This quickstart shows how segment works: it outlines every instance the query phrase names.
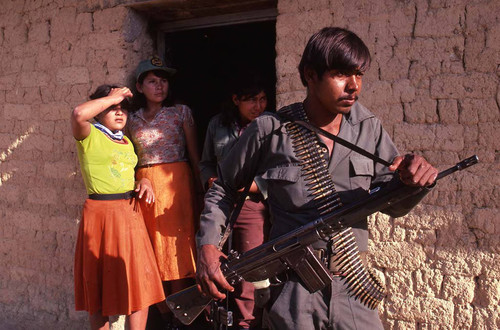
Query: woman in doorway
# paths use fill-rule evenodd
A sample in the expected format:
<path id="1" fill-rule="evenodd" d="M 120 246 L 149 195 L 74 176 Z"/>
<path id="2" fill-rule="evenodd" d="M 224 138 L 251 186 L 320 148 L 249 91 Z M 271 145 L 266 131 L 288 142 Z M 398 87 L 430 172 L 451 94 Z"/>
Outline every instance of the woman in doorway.
<path id="1" fill-rule="evenodd" d="M 248 125 L 263 113 L 267 106 L 267 97 L 264 85 L 259 76 L 249 72 L 237 76 L 236 81 L 232 85 L 232 89 L 230 105 L 225 107 L 222 112 L 211 119 L 207 130 L 200 167 L 202 181 L 207 189 L 211 186 L 217 178 L 217 164 L 223 160 Z M 252 183 L 251 187 L 233 228 L 232 237 L 232 249 L 240 253 L 245 252 L 262 244 L 267 236 L 268 218 L 267 206 L 265 200 L 265 182 L 256 177 Z M 256 307 L 254 303 L 254 289 L 253 284 L 244 281 L 235 286 L 235 291 L 229 295 L 231 308 L 235 313 L 235 326 L 239 329 L 261 329 L 261 322 L 262 310 Z"/>
<path id="2" fill-rule="evenodd" d="M 145 221 L 155 253 L 166 296 L 194 284 L 196 250 L 194 237 L 199 215 L 199 204 L 195 189 L 202 193 L 198 168 L 199 158 L 195 125 L 190 108 L 186 106 L 170 102 L 169 83 L 176 70 L 168 67 L 157 57 L 139 62 L 136 72 L 136 87 L 138 92 L 133 101 L 140 108 L 131 114 L 127 130 L 136 148 L 139 158 L 137 178 L 148 178 L 152 183 L 156 198 L 154 205 L 142 204 Z M 170 324 L 176 322 L 164 301 L 157 306 L 164 320 Z"/>
<path id="3" fill-rule="evenodd" d="M 135 197 L 149 204 L 155 200 L 150 182 L 146 179 L 141 179 L 134 183 L 134 168 L 137 162 L 137 158 L 130 140 L 123 136 L 122 130 L 126 124 L 128 104 L 126 98 L 133 96 L 128 88 L 109 85 L 102 85 L 90 96 L 91 100 L 76 107 L 72 112 L 71 121 L 72 132 L 75 139 L 82 173 L 89 198 L 85 202 L 75 252 L 75 266 L 74 273 L 76 310 L 85 310 L 89 312 L 91 329 L 109 329 L 109 315 L 128 315 L 130 330 L 138 330 L 145 329 L 149 306 L 165 299 L 152 248 L 140 210 L 136 205 Z M 89 123 L 93 119 L 97 120 L 95 124 Z"/>

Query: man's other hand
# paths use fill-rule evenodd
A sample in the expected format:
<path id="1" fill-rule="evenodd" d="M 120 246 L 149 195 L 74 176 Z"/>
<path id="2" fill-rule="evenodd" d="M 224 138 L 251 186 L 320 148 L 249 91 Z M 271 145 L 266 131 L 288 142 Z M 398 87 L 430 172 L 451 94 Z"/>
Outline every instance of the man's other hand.
<path id="1" fill-rule="evenodd" d="M 220 290 L 225 290 L 234 291 L 234 289 L 226 280 L 220 268 L 220 257 L 227 258 L 227 256 L 220 252 L 215 245 L 203 245 L 198 251 L 198 257 L 196 277 L 198 290 L 203 293 L 209 295 L 218 300 L 226 298 L 226 295 Z"/>
<path id="2" fill-rule="evenodd" d="M 439 171 L 429 163 L 424 157 L 412 154 L 406 154 L 408 155 L 395 157 L 392 164 L 389 168 L 392 171 L 398 170 L 401 181 L 407 185 L 424 187 L 432 185 L 435 181 Z"/>

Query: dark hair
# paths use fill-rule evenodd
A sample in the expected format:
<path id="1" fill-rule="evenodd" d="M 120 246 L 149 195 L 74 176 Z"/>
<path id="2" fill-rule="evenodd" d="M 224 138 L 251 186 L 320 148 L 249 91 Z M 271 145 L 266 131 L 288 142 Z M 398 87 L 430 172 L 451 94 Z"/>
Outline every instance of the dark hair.
<path id="1" fill-rule="evenodd" d="M 229 88 L 229 92 L 231 96 L 231 99 L 223 104 L 221 114 L 221 121 L 223 125 L 229 127 L 234 122 L 240 120 L 240 114 L 237 106 L 232 102 L 232 95 L 236 95 L 239 100 L 251 98 L 262 92 L 267 94 L 266 89 L 267 91 L 266 85 L 260 74 L 252 70 L 243 70 L 236 74 L 232 80 Z"/>
<path id="2" fill-rule="evenodd" d="M 142 85 L 147 75 L 151 72 L 157 77 L 167 79 L 169 83 L 167 98 L 163 101 L 162 106 L 170 106 L 174 104 L 173 100 L 174 100 L 171 87 L 172 78 L 169 73 L 163 70 L 152 70 L 144 72 L 138 77 L 137 82 Z M 146 107 L 147 103 L 146 98 L 143 93 L 140 93 L 136 91 L 132 100 L 132 110 L 137 110 L 141 108 Z"/>
<path id="3" fill-rule="evenodd" d="M 98 86 L 94 92 L 88 97 L 92 100 L 108 96 L 112 89 L 115 88 L 121 88 L 121 86 L 117 85 L 112 85 L 105 84 Z M 130 102 L 126 97 L 120 104 L 121 108 L 126 110 L 130 110 L 131 106 Z"/>
<path id="4" fill-rule="evenodd" d="M 369 67 L 371 62 L 371 58 L 369 50 L 362 40 L 354 33 L 346 29 L 335 27 L 326 27 L 313 35 L 309 40 L 303 54 L 298 68 L 303 85 L 307 86 L 304 69 L 313 69 L 320 79 L 326 71 L 333 70 L 337 70 L 348 73 L 358 70 L 362 72 L 366 71 Z"/>

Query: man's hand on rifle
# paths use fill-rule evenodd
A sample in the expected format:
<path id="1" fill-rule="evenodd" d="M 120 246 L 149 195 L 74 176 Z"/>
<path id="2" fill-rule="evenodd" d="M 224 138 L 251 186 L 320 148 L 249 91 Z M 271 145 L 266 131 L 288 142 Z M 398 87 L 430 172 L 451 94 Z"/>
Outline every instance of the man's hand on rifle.
<path id="1" fill-rule="evenodd" d="M 216 245 L 203 245 L 198 252 L 198 259 L 196 276 L 198 289 L 201 292 L 210 296 L 217 300 L 226 298 L 226 295 L 218 290 L 225 290 L 234 291 L 234 289 L 226 280 L 220 268 L 220 257 L 227 258 L 227 256 L 217 249 Z"/>
<path id="2" fill-rule="evenodd" d="M 422 187 L 432 185 L 435 181 L 439 171 L 429 163 L 424 157 L 412 154 L 406 154 L 408 155 L 395 157 L 392 164 L 389 168 L 392 171 L 398 170 L 402 182 L 407 185 L 414 186 L 418 186 Z"/>

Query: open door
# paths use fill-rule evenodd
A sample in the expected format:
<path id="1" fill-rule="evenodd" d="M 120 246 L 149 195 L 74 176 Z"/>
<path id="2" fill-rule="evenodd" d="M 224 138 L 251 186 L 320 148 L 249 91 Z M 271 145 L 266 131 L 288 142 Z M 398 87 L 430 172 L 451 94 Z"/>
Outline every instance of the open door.
<path id="1" fill-rule="evenodd" d="M 221 103 L 230 99 L 229 88 L 230 82 L 236 72 L 245 68 L 259 71 L 268 84 L 268 111 L 275 111 L 276 80 L 275 57 L 275 20 L 269 21 L 199 28 L 165 33 L 165 60 L 178 70 L 172 85 L 172 91 L 176 100 L 191 107 L 198 129 L 199 145 L 203 146 L 206 128 L 210 119 L 220 111 Z"/>

